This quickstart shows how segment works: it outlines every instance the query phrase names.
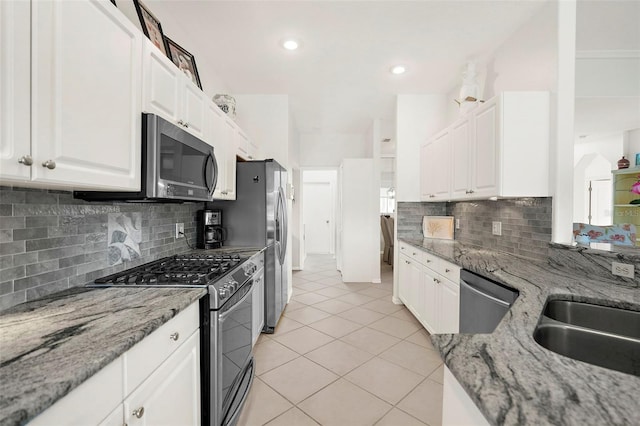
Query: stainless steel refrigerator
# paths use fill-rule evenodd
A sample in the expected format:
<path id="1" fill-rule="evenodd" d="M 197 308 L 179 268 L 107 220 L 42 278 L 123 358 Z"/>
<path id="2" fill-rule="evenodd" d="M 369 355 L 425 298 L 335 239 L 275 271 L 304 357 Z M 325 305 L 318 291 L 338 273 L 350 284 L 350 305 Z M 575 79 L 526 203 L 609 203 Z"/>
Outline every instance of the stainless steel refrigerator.
<path id="1" fill-rule="evenodd" d="M 222 201 L 207 203 L 207 207 L 221 209 L 223 225 L 227 233 L 224 246 L 267 247 L 265 254 L 265 318 L 263 332 L 272 334 L 288 300 L 287 226 L 287 205 L 285 191 L 287 180 L 287 170 L 273 160 L 237 162 L 236 201 Z"/>

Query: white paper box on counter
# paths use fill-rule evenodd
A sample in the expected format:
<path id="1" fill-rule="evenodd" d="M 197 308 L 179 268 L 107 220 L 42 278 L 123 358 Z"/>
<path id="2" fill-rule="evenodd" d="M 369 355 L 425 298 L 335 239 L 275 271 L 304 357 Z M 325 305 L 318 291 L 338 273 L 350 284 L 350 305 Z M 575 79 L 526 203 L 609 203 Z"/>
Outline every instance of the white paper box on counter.
<path id="1" fill-rule="evenodd" d="M 454 216 L 423 216 L 422 229 L 424 238 L 443 239 L 453 240 L 454 236 Z"/>

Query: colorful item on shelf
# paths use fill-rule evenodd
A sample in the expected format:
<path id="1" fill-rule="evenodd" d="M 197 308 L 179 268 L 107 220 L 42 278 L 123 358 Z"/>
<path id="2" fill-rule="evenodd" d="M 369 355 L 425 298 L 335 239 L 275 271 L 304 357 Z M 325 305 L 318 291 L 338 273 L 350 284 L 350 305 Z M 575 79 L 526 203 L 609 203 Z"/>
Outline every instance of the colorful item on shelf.
<path id="1" fill-rule="evenodd" d="M 582 244 L 587 244 L 586 240 L 582 237 L 584 235 L 588 236 L 589 242 L 609 243 L 614 245 L 631 246 L 635 246 L 636 238 L 636 226 L 632 224 L 619 224 L 607 226 L 598 226 L 582 223 L 573 223 L 573 232 L 575 240 Z"/>
<path id="2" fill-rule="evenodd" d="M 622 156 L 622 158 L 617 162 L 618 168 L 619 169 L 624 169 L 629 168 L 630 162 L 629 160 L 624 157 L 626 156 Z"/>
<path id="3" fill-rule="evenodd" d="M 632 186 L 630 192 L 637 194 L 640 194 L 640 175 L 638 175 L 638 179 Z"/>

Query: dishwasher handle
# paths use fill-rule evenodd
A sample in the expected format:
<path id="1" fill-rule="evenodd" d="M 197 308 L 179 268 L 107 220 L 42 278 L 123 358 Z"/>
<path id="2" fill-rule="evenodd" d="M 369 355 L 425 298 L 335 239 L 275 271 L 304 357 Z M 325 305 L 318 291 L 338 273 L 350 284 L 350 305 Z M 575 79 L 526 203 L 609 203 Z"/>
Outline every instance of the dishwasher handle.
<path id="1" fill-rule="evenodd" d="M 504 307 L 508 308 L 512 305 L 508 302 L 483 292 L 461 279 L 460 284 L 466 289 L 480 296 L 488 299 Z"/>

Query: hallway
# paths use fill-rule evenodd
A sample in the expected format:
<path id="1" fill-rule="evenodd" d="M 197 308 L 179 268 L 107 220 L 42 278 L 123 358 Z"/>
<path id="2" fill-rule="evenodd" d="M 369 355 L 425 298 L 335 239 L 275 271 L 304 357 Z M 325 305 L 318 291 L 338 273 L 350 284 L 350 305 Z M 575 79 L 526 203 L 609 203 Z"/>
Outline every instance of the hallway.
<path id="1" fill-rule="evenodd" d="M 362 283 L 343 283 L 333 258 L 329 255 L 312 255 L 307 258 L 305 270 L 293 273 L 293 296 L 273 335 L 262 334 L 254 350 L 256 365 L 256 377 L 239 421 L 239 426 L 270 425 L 296 426 L 313 425 L 390 425 L 397 426 L 424 425 L 435 426 L 441 424 L 442 386 L 443 369 L 441 359 L 432 347 L 426 331 L 403 305 L 395 305 L 391 301 L 393 275 L 390 265 L 382 264 L 382 284 Z"/>

